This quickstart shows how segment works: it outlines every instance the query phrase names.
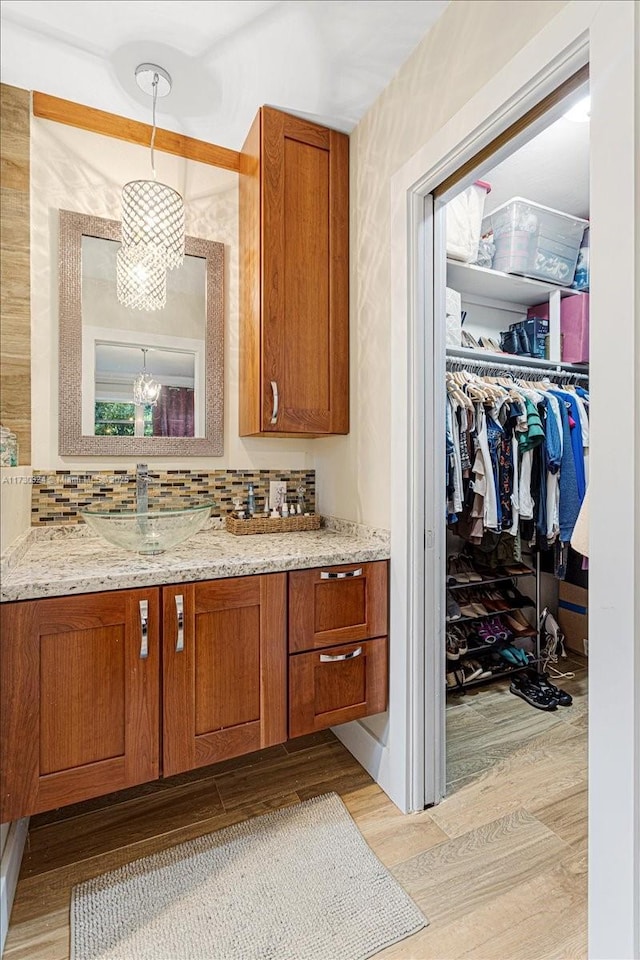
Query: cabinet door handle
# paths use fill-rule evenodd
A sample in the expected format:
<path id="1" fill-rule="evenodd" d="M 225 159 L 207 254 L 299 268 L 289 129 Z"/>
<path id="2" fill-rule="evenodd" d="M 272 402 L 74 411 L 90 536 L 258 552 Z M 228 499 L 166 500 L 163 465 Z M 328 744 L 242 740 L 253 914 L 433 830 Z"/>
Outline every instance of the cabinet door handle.
<path id="1" fill-rule="evenodd" d="M 338 572 L 332 571 L 321 571 L 320 578 L 324 580 L 335 579 L 341 579 L 354 578 L 362 575 L 363 571 L 361 567 L 355 570 Z"/>
<path id="2" fill-rule="evenodd" d="M 350 660 L 362 655 L 362 647 L 358 647 L 357 649 L 347 654 L 338 655 L 320 654 L 320 662 L 333 662 Z"/>
<path id="3" fill-rule="evenodd" d="M 279 401 L 278 386 L 276 381 L 272 380 L 271 382 L 271 386 L 273 398 L 273 403 L 272 414 L 270 422 L 272 424 L 276 424 L 278 416 L 279 405 Z"/>
<path id="4" fill-rule="evenodd" d="M 175 600 L 177 623 L 177 628 L 175 652 L 184 652 L 184 600 L 182 595 L 176 595 Z"/>
<path id="5" fill-rule="evenodd" d="M 141 634 L 141 642 L 139 655 L 140 659 L 144 659 L 148 657 L 148 609 L 149 605 L 147 600 L 140 600 L 139 603 Z"/>

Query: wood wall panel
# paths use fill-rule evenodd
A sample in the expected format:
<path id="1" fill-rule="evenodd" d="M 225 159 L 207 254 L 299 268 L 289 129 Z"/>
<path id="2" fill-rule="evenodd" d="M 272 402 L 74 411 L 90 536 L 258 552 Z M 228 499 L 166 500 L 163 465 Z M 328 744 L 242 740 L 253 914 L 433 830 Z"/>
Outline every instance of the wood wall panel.
<path id="1" fill-rule="evenodd" d="M 0 422 L 14 431 L 19 439 L 19 463 L 28 465 L 31 460 L 31 409 L 30 386 L 31 327 L 30 310 L 30 206 L 29 191 L 30 165 L 29 152 L 30 92 L 1 83 L 0 88 L 0 166 L 2 187 L 0 193 L 0 316 Z"/>

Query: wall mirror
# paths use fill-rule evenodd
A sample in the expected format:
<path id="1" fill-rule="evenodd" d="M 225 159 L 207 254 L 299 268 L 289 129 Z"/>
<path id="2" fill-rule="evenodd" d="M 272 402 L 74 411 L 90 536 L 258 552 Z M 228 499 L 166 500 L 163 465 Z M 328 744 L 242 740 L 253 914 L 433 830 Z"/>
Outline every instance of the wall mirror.
<path id="1" fill-rule="evenodd" d="M 116 257 L 120 244 L 120 222 L 62 210 L 59 214 L 59 453 L 63 456 L 111 455 L 158 456 L 222 456 L 223 450 L 224 244 L 186 237 L 184 266 L 167 272 L 167 304 L 162 310 L 146 311 L 123 307 L 116 296 Z M 143 371 L 154 381 L 146 397 L 135 396 L 134 383 Z"/>

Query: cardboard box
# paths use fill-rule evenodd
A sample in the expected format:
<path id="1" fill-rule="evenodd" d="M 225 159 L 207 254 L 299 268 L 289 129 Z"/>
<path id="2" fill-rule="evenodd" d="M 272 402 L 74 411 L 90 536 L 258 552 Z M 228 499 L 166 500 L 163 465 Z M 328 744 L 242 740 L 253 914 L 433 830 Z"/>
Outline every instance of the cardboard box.
<path id="1" fill-rule="evenodd" d="M 568 649 L 583 655 L 587 655 L 588 649 L 588 590 L 562 580 L 559 585 L 558 615 L 557 619 L 560 629 L 565 637 L 565 644 Z"/>

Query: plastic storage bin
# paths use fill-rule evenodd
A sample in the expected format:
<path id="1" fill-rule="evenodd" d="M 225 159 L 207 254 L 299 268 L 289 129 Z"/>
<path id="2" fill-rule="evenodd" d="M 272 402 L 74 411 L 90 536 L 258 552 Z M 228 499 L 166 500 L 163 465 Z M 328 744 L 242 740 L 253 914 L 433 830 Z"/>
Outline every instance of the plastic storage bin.
<path id="1" fill-rule="evenodd" d="M 589 240 L 590 234 L 590 228 L 586 227 L 579 252 L 574 280 L 572 287 L 581 291 L 589 291 L 590 271 L 589 263 L 590 259 L 590 244 Z"/>
<path id="2" fill-rule="evenodd" d="M 462 327 L 461 318 L 461 294 L 447 286 L 446 291 L 446 347 L 461 347 L 461 331 Z"/>
<path id="3" fill-rule="evenodd" d="M 543 206 L 520 197 L 515 197 L 495 210 L 482 221 L 481 231 L 482 235 L 492 231 L 496 250 L 493 262 L 493 269 L 507 273 L 522 275 L 568 287 L 573 282 L 578 255 L 584 231 L 588 221 Z"/>
<path id="4" fill-rule="evenodd" d="M 476 181 L 473 185 L 465 190 L 446 205 L 446 249 L 448 257 L 465 262 L 474 262 L 477 258 L 486 196 L 491 190 L 491 185 L 483 181 Z"/>
<path id="5" fill-rule="evenodd" d="M 589 293 L 579 293 L 575 295 L 564 297 L 561 302 L 560 311 L 561 345 L 561 361 L 575 363 L 585 363 L 589 361 Z M 549 302 L 541 304 L 528 309 L 528 318 L 549 318 Z"/>

